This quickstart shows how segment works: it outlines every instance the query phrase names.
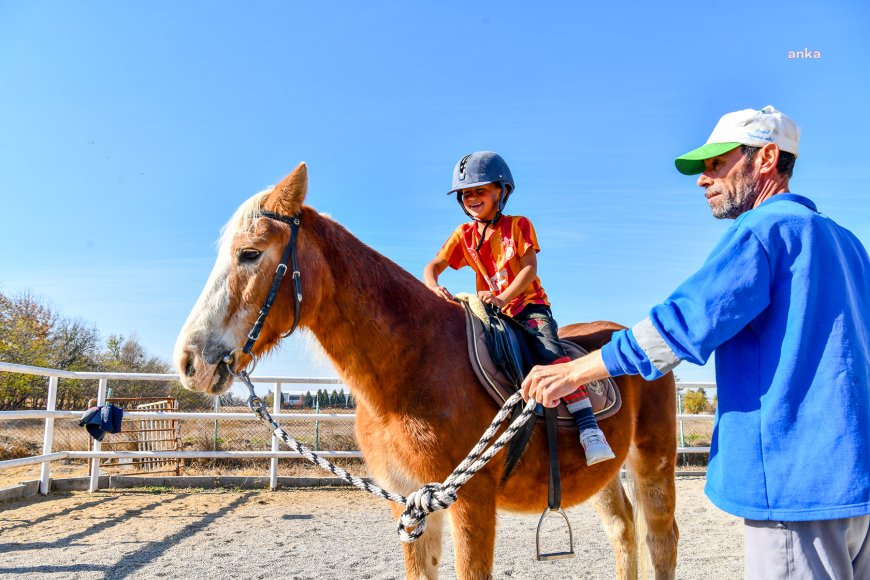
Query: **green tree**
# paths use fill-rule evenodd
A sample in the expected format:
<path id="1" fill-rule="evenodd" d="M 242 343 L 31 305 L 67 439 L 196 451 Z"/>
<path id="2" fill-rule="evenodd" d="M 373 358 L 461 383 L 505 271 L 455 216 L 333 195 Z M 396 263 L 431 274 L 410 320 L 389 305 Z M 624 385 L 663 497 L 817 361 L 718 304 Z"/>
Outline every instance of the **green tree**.
<path id="1" fill-rule="evenodd" d="M 710 405 L 703 388 L 695 390 L 689 390 L 684 394 L 682 399 L 683 407 L 683 412 L 687 414 L 696 414 L 707 413 L 710 409 Z"/>
<path id="2" fill-rule="evenodd" d="M 97 327 L 83 321 L 67 319 L 29 292 L 9 296 L 0 292 L 0 361 L 20 364 L 77 371 L 100 371 L 168 374 L 172 372 L 169 363 L 147 353 L 134 334 L 129 339 L 119 335 L 110 335 L 103 348 Z M 0 409 L 16 409 L 44 407 L 48 380 L 42 377 L 2 372 L 0 376 Z M 114 397 L 175 396 L 179 401 L 181 409 L 210 408 L 211 402 L 207 396 L 184 389 L 177 381 L 166 380 L 156 382 L 110 381 Z M 61 379 L 58 384 L 57 409 L 82 409 L 97 393 L 97 381 Z"/>
<path id="3" fill-rule="evenodd" d="M 52 332 L 58 321 L 58 316 L 53 309 L 43 304 L 33 295 L 27 292 L 13 296 L 0 295 L 0 361 L 25 365 L 47 367 L 51 365 L 51 350 Z M 47 389 L 47 379 L 37 376 L 3 373 L 0 377 L 0 409 L 18 409 L 32 407 L 34 399 L 40 397 Z"/>

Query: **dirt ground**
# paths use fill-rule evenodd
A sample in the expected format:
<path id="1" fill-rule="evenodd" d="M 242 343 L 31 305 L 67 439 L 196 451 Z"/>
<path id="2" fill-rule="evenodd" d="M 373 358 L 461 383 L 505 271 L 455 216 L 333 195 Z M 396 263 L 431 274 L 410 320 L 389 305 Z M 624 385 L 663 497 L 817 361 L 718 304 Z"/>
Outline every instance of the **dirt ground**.
<path id="1" fill-rule="evenodd" d="M 193 491 L 156 488 L 148 489 L 67 493 L 0 503 L 0 578 L 57 579 L 112 579 L 195 578 L 390 579 L 403 577 L 401 549 L 385 501 L 356 490 L 333 488 L 276 491 Z M 574 528 L 576 559 L 537 563 L 534 557 L 536 515 L 503 513 L 499 515 L 494 578 L 542 578 L 607 579 L 614 576 L 614 558 L 600 523 L 589 506 L 578 506 L 567 511 Z M 715 509 L 702 493 L 703 478 L 680 477 L 677 482 L 678 498 L 677 520 L 681 531 L 677 577 L 681 579 L 742 578 L 742 522 Z M 455 578 L 450 534 L 446 531 L 441 578 Z M 553 535 L 545 537 L 552 549 L 561 549 L 564 530 L 551 530 Z"/>

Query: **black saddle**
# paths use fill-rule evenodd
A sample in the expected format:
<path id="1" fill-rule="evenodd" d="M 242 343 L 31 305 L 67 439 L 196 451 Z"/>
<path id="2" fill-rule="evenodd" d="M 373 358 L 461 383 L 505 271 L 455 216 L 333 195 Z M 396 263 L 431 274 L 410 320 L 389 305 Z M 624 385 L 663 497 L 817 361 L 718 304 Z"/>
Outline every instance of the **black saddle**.
<path id="1" fill-rule="evenodd" d="M 535 364 L 527 340 L 535 340 L 534 334 L 512 318 L 504 314 L 497 308 L 489 304 L 485 304 L 486 311 L 489 316 L 489 326 L 483 325 L 486 330 L 484 337 L 493 361 L 511 382 L 517 390 L 521 387 L 523 379 Z"/>

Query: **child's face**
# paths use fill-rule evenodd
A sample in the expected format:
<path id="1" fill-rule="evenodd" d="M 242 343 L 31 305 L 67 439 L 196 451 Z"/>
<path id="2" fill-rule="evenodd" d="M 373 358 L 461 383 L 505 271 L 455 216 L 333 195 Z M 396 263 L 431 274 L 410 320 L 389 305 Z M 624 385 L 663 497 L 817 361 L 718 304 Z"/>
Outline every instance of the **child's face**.
<path id="1" fill-rule="evenodd" d="M 488 183 L 488 184 L 461 190 L 463 204 L 467 211 L 475 218 L 481 220 L 489 220 L 494 218 L 498 210 L 501 188 L 498 183 Z"/>

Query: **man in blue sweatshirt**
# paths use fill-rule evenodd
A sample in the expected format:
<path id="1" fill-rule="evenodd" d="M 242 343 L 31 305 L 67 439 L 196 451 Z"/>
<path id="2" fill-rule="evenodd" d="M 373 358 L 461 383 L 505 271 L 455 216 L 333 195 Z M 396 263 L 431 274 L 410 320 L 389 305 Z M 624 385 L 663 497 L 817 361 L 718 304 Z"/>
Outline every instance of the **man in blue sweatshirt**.
<path id="1" fill-rule="evenodd" d="M 523 393 L 549 407 L 580 385 L 609 376 L 637 373 L 652 381 L 686 360 L 703 365 L 715 350 L 718 400 L 705 492 L 716 506 L 745 520 L 745 569 L 747 578 L 870 578 L 870 308 L 870 258 L 858 238 L 819 211 L 810 199 L 789 192 L 789 182 L 798 153 L 799 130 L 792 120 L 769 105 L 759 111 L 749 109 L 723 115 L 706 144 L 676 159 L 677 170 L 686 175 L 700 174 L 698 179 L 715 218 L 735 220 L 700 269 L 632 329 L 617 332 L 601 350 L 569 363 L 534 368 L 523 384 Z"/>

